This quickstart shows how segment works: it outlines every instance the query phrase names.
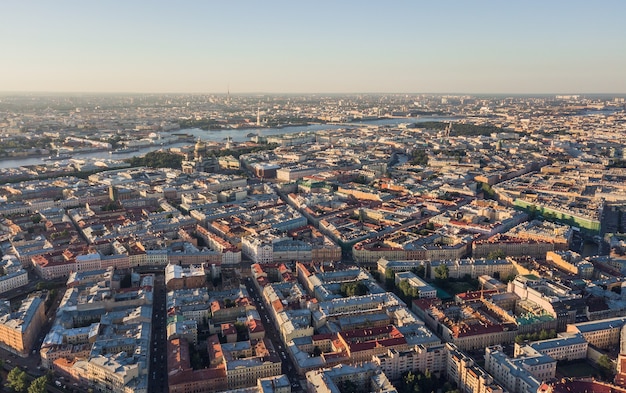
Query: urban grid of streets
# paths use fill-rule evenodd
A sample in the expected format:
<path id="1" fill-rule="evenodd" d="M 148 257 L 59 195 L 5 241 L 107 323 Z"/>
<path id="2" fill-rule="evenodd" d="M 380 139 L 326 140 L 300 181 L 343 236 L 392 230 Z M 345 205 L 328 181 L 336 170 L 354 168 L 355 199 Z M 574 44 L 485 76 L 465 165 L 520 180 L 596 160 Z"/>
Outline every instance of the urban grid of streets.
<path id="1" fill-rule="evenodd" d="M 334 246 L 343 245 L 336 264 L 345 268 L 356 266 L 376 271 L 379 258 L 392 259 L 386 254 L 375 254 L 382 245 L 398 247 L 401 238 L 427 239 L 436 232 L 440 238 L 433 243 L 440 248 L 461 244 L 467 249 L 456 258 L 492 256 L 487 247 L 505 235 L 510 243 L 514 226 L 499 228 L 500 222 L 554 222 L 555 230 L 569 232 L 566 248 L 591 262 L 596 272 L 590 276 L 546 265 L 544 248 L 531 252 L 536 264 L 532 271 L 566 286 L 583 279 L 594 287 L 621 282 L 625 202 L 626 148 L 623 143 L 626 120 L 624 97 L 578 96 L 508 97 L 377 95 L 347 96 L 176 96 L 140 95 L 132 96 L 79 97 L 7 96 L 0 101 L 0 160 L 0 202 L 2 255 L 30 255 L 19 260 L 28 269 L 28 284 L 2 294 L 16 305 L 43 282 L 58 289 L 32 347 L 22 358 L 0 347 L 5 371 L 17 365 L 33 376 L 43 375 L 39 353 L 64 295 L 67 272 L 55 273 L 44 268 L 60 263 L 52 255 L 80 243 L 86 254 L 105 256 L 118 255 L 88 247 L 113 237 L 88 234 L 77 223 L 87 223 L 88 205 L 101 206 L 110 194 L 125 217 L 114 230 L 105 227 L 130 256 L 136 251 L 129 239 L 142 240 L 156 251 L 159 237 L 171 243 L 177 222 L 200 240 L 194 228 L 197 223 L 225 243 L 234 242 L 220 227 L 236 222 L 253 227 L 239 246 L 238 275 L 230 286 L 244 285 L 294 392 L 306 387 L 306 380 L 283 341 L 275 312 L 270 312 L 250 274 L 251 263 L 285 262 L 295 275 L 295 260 L 265 260 L 254 248 L 255 241 L 274 244 L 295 227 L 279 226 L 291 220 L 316 227 Z M 136 271 L 156 273 L 152 296 L 147 384 L 147 392 L 168 392 L 168 315 L 164 272 L 147 263 Z M 178 172 L 144 170 L 158 182 L 142 178 L 122 159 L 158 150 L 178 159 Z M 180 189 L 166 203 L 139 213 L 123 204 L 123 192 L 148 206 L 150 192 L 165 197 L 161 184 Z M 626 316 L 626 308 L 612 295 L 588 291 L 579 299 L 604 298 L 605 316 Z M 87 389 L 58 374 L 47 388 L 55 392 Z M 475 202 L 486 200 L 501 219 L 476 214 L 466 222 L 464 218 L 481 209 Z M 254 200 L 254 210 L 269 212 L 262 217 L 245 222 L 249 200 Z M 196 186 L 210 181 L 238 183 L 209 190 Z M 135 182 L 121 182 L 111 170 L 137 177 Z M 32 251 L 38 235 L 46 239 L 40 255 Z M 478 360 L 484 357 L 483 347 L 466 349 Z M 60 205 L 66 220 L 47 218 Z M 192 188 L 175 181 L 176 176 L 188 176 Z M 527 256 L 512 249 L 498 258 Z M 594 319 L 588 313 L 575 315 L 575 322 Z M 434 260 L 428 249 L 414 260 Z M 265 229 L 269 226 L 284 228 L 280 236 Z M 434 274 L 425 273 L 428 283 L 440 283 Z M 222 213 L 232 206 L 243 206 L 241 211 Z M 606 350 L 608 356 L 617 360 L 618 352 Z M 55 201 L 82 201 L 58 205 Z M 418 213 L 410 212 L 411 206 L 419 206 Z M 87 193 L 90 203 L 80 200 Z M 379 284 L 386 285 L 383 273 Z M 503 345 L 512 351 L 512 342 Z M 74 256 L 71 263 L 82 263 Z"/>

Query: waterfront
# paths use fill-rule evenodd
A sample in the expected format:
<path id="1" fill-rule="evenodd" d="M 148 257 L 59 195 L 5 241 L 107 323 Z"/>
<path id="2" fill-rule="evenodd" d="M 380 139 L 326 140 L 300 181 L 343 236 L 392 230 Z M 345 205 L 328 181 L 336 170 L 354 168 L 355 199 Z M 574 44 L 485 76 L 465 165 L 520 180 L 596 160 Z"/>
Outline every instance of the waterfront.
<path id="1" fill-rule="evenodd" d="M 196 139 L 207 141 L 223 142 L 229 139 L 234 142 L 243 142 L 249 140 L 247 135 L 251 133 L 263 136 L 304 132 L 315 132 L 325 130 L 333 130 L 345 128 L 359 127 L 376 125 L 381 126 L 396 126 L 403 123 L 419 123 L 433 121 L 448 121 L 459 118 L 453 117 L 434 117 L 380 119 L 359 123 L 335 124 L 317 124 L 302 126 L 291 126 L 280 128 L 256 128 L 213 130 L 207 131 L 196 128 L 192 129 L 183 129 L 160 133 L 164 136 L 171 134 L 186 134 L 191 135 Z M 120 154 L 111 154 L 105 150 L 93 152 L 78 153 L 72 154 L 72 159 L 111 159 L 120 160 L 136 156 L 140 156 L 149 152 L 165 148 L 180 147 L 191 144 L 191 142 L 178 142 L 170 145 L 154 145 L 141 148 L 137 151 Z M 0 168 L 11 168 L 34 165 L 49 164 L 40 157 L 30 157 L 27 158 L 0 160 Z M 68 160 L 61 160 L 60 165 Z"/>

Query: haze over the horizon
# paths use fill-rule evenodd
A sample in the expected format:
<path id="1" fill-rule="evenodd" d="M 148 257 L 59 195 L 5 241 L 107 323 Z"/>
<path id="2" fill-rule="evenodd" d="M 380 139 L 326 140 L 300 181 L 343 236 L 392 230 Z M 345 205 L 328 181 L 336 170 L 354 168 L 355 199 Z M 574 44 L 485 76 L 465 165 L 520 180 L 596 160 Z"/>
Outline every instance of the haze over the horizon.
<path id="1" fill-rule="evenodd" d="M 7 2 L 2 4 L 0 80 L 0 91 L 31 92 L 141 92 L 238 93 L 255 92 L 278 93 L 352 93 L 356 92 L 435 93 L 626 93 L 626 26 L 623 22 L 626 6 L 624 1 L 532 1 L 518 2 L 484 1 L 469 2 L 279 1 L 117 1 L 99 2 L 38 0 L 26 2 Z"/>

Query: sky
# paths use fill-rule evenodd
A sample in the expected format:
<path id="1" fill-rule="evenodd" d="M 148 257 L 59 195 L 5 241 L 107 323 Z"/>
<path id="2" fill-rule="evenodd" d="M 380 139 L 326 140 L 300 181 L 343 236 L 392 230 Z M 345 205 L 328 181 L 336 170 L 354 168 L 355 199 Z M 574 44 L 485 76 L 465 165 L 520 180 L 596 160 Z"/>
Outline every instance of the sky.
<path id="1" fill-rule="evenodd" d="M 491 94 L 626 93 L 626 1 L 527 0 L 523 1 L 420 1 L 318 0 L 300 1 L 172 0 L 97 1 L 33 0 L 0 2 L 0 91 L 15 92 L 232 93 L 460 93 Z"/>

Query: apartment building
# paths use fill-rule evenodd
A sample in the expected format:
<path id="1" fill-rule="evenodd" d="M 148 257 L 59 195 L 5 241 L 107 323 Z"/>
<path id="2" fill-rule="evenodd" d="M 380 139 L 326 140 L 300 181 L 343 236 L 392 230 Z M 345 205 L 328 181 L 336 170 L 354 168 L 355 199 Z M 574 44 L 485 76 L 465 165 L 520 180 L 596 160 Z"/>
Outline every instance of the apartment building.
<path id="1" fill-rule="evenodd" d="M 372 360 L 384 373 L 389 379 L 394 381 L 399 379 L 403 373 L 410 371 L 414 372 L 418 370 L 423 373 L 428 371 L 438 376 L 445 375 L 448 354 L 444 344 L 428 346 L 420 345 L 405 350 L 389 349 L 386 354 L 372 356 Z"/>
<path id="2" fill-rule="evenodd" d="M 559 337 L 552 339 L 537 341 L 526 344 L 515 344 L 514 355 L 516 357 L 526 354 L 539 353 L 549 356 L 557 361 L 561 360 L 572 361 L 586 358 L 589 344 L 581 334 L 565 335 L 561 334 Z"/>
<path id="3" fill-rule="evenodd" d="M 433 298 L 437 297 L 437 290 L 415 274 L 411 272 L 400 272 L 395 274 L 395 279 L 396 287 L 401 282 L 406 280 L 410 287 L 418 289 L 418 298 Z"/>
<path id="4" fill-rule="evenodd" d="M 540 386 L 542 381 L 554 378 L 556 371 L 556 361 L 545 354 L 531 357 L 510 358 L 504 354 L 499 346 L 485 348 L 485 369 L 488 372 L 511 393 L 536 393 Z"/>
<path id="5" fill-rule="evenodd" d="M 622 328 L 626 323 L 626 317 L 621 317 L 617 318 L 613 318 L 567 325 L 566 333 L 579 334 L 584 338 L 587 343 L 601 349 L 609 349 L 618 347 L 620 343 L 620 335 Z"/>
<path id="6" fill-rule="evenodd" d="M 0 302 L 0 345 L 9 351 L 23 357 L 28 356 L 46 320 L 45 311 L 45 300 L 41 294 L 34 294 L 22 301 L 17 311 L 12 312 L 10 303 L 7 301 Z"/>
<path id="7" fill-rule="evenodd" d="M 495 381 L 493 377 L 483 369 L 475 363 L 473 359 L 461 351 L 452 343 L 445 344 L 448 353 L 446 375 L 448 380 L 456 383 L 460 391 L 464 392 L 481 393 L 504 393 L 507 391 L 505 387 Z"/>
<path id="8" fill-rule="evenodd" d="M 366 362 L 357 366 L 353 366 L 341 364 L 331 368 L 326 368 L 308 372 L 306 374 L 306 391 L 309 393 L 330 393 L 339 391 L 339 387 L 343 382 L 348 381 L 356 385 L 358 391 L 378 393 L 392 393 L 397 392 L 384 373 L 380 371 L 374 363 Z"/>
<path id="9" fill-rule="evenodd" d="M 5 255 L 0 261 L 0 294 L 20 287 L 28 284 L 28 274 L 17 258 L 11 255 Z"/>
<path id="10" fill-rule="evenodd" d="M 170 264 L 165 267 L 165 283 L 168 291 L 179 289 L 200 288 L 206 286 L 207 276 L 204 265 L 190 265 L 186 267 Z"/>

